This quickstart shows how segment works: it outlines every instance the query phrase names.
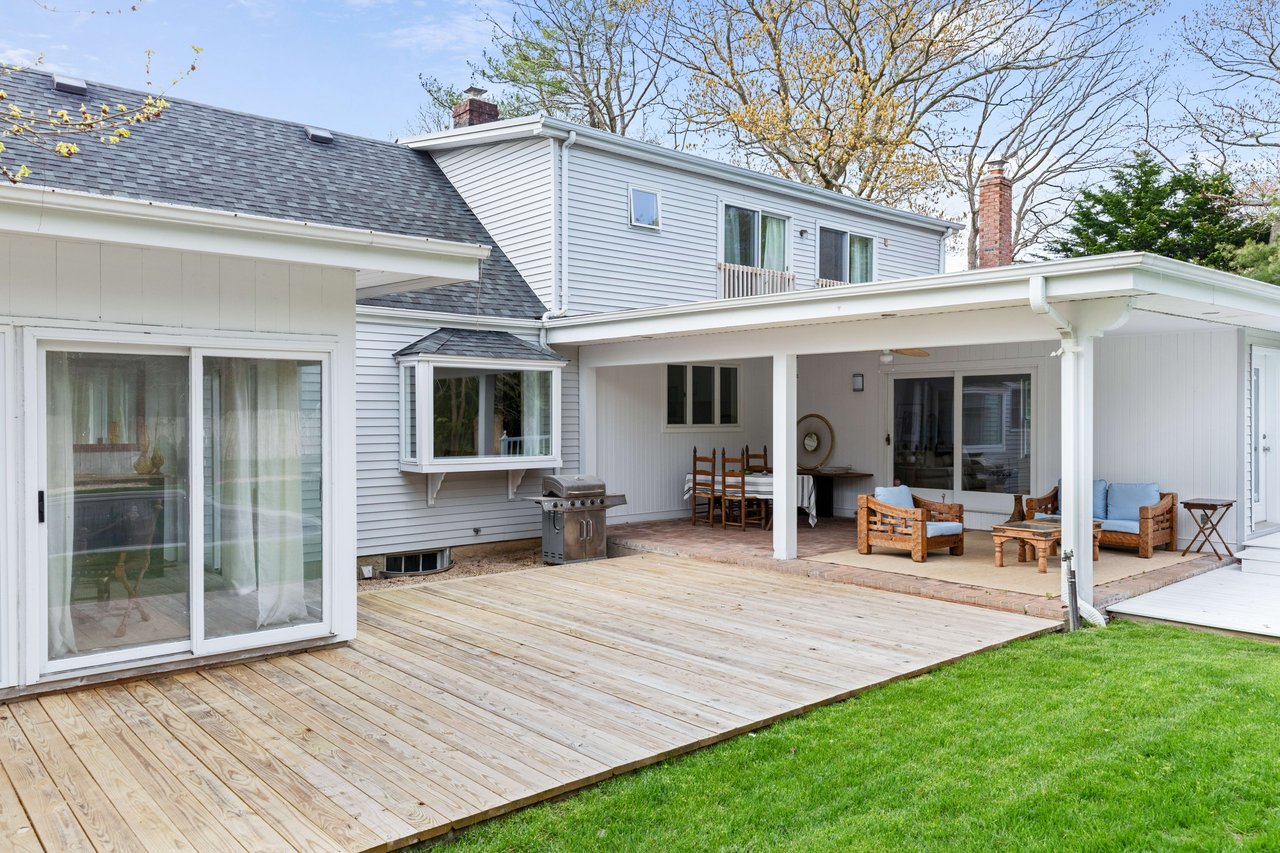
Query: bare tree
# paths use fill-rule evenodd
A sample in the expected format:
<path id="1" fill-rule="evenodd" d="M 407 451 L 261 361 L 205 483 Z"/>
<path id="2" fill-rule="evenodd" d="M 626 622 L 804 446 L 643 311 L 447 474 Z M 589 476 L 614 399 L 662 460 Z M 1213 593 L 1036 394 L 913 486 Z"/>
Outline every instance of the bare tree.
<path id="1" fill-rule="evenodd" d="M 484 78 L 505 88 L 515 100 L 537 110 L 622 135 L 645 135 L 673 78 L 665 58 L 669 41 L 669 18 L 659 13 L 651 0 L 515 0 L 513 16 L 509 24 L 493 19 L 495 48 L 474 71 Z"/>
<path id="2" fill-rule="evenodd" d="M 1178 29 L 1181 45 L 1208 73 L 1210 85 L 1202 88 L 1185 87 L 1176 95 L 1184 117 L 1183 126 L 1192 129 L 1215 149 L 1280 149 L 1280 5 L 1270 0 L 1222 0 L 1207 5 L 1182 19 Z"/>
<path id="3" fill-rule="evenodd" d="M 786 177 L 881 202 L 930 210 L 948 187 L 948 174 L 937 152 L 955 145 L 956 121 L 991 94 L 992 77 L 1046 73 L 1071 56 L 1058 48 L 1077 42 L 1082 31 L 1115 31 L 1142 14 L 1139 5 L 1129 0 L 694 0 L 671 11 L 676 40 L 672 54 L 691 74 L 684 119 L 702 133 L 717 134 Z"/>
<path id="4" fill-rule="evenodd" d="M 1052 66 L 1027 70 L 1002 67 L 980 81 L 966 95 L 972 106 L 960 116 L 948 138 L 931 146 L 941 155 L 942 172 L 949 187 L 965 201 L 967 216 L 966 246 L 970 267 L 976 263 L 978 238 L 978 187 L 989 163 L 996 159 L 1007 160 L 1004 172 L 1014 187 L 1013 256 L 1026 257 L 1049 241 L 1068 215 L 1071 202 L 1083 182 L 1126 157 L 1140 142 L 1143 123 L 1135 119 L 1134 105 L 1142 96 L 1144 83 L 1137 51 L 1123 19 L 1113 22 L 1113 30 L 1084 29 L 1051 49 L 1058 60 Z"/>

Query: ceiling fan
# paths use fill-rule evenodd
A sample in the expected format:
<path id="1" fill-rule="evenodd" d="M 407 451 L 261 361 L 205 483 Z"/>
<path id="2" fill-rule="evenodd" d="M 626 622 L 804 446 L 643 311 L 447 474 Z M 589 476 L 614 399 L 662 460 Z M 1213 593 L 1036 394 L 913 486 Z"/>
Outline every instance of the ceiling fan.
<path id="1" fill-rule="evenodd" d="M 920 348 L 898 348 L 894 349 L 885 349 L 881 352 L 879 359 L 882 364 L 891 364 L 895 354 L 909 357 L 922 358 L 927 358 L 930 354 L 928 350 Z"/>

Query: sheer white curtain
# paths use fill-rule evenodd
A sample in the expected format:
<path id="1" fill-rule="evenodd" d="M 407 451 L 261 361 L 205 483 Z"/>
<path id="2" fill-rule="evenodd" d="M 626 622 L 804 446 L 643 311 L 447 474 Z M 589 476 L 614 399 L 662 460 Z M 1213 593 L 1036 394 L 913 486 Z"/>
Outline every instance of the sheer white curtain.
<path id="1" fill-rule="evenodd" d="M 786 270 L 786 229 L 787 221 L 781 218 L 765 215 L 761 215 L 761 259 L 760 266 L 767 269 L 782 271 Z"/>
<path id="2" fill-rule="evenodd" d="M 46 357 L 46 457 L 46 523 L 48 562 L 48 639 L 50 660 L 77 654 L 78 649 L 70 607 L 73 575 L 74 533 L 74 455 L 73 393 L 67 352 L 49 352 Z"/>
<path id="3" fill-rule="evenodd" d="M 523 452 L 524 456 L 545 456 L 550 454 L 549 381 L 549 374 L 543 371 L 522 371 L 520 375 L 521 395 L 521 428 Z"/>
<path id="4" fill-rule="evenodd" d="M 302 514 L 302 446 L 298 364 L 292 360 L 222 359 L 221 476 L 220 512 L 224 578 L 234 591 L 242 594 L 257 593 L 256 628 L 279 626 L 309 617 L 305 601 Z M 211 626 L 210 635 L 227 634 Z"/>

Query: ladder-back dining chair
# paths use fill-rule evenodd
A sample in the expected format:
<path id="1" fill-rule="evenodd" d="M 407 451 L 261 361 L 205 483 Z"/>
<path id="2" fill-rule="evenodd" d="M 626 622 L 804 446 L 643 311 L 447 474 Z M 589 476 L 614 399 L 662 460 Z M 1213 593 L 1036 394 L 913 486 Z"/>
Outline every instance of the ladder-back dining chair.
<path id="1" fill-rule="evenodd" d="M 720 499 L 722 529 L 731 525 L 744 529 L 749 524 L 766 526 L 761 501 L 747 496 L 744 457 L 729 457 L 726 450 L 721 449 L 721 480 Z"/>
<path id="2" fill-rule="evenodd" d="M 690 502 L 692 524 L 696 526 L 700 522 L 713 526 L 718 500 L 716 485 L 716 452 L 713 448 L 710 456 L 699 456 L 695 446 L 692 458 L 692 476 Z M 700 509 L 700 501 L 704 508 Z"/>

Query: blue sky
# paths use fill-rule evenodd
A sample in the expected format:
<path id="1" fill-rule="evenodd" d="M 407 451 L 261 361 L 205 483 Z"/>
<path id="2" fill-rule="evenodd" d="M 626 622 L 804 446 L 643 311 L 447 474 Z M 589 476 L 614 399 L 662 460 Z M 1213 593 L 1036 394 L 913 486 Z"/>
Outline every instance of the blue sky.
<path id="1" fill-rule="evenodd" d="M 22 63 L 43 52 L 46 67 L 105 82 L 141 88 L 145 81 L 145 50 L 154 50 L 153 79 L 162 86 L 189 61 L 193 43 L 204 49 L 198 71 L 174 88 L 174 96 L 384 139 L 404 132 L 424 99 L 417 81 L 420 72 L 465 85 L 470 77 L 466 62 L 478 58 L 489 42 L 490 29 L 483 14 L 510 17 L 503 0 L 416 0 L 143 0 L 137 12 L 105 15 L 101 12 L 128 5 L 131 0 L 49 0 L 44 4 L 64 11 L 50 12 L 33 0 L 0 0 L 0 61 Z M 73 10 L 98 9 L 93 15 Z"/>
<path id="2" fill-rule="evenodd" d="M 138 11 L 107 15 L 101 13 L 128 5 L 131 0 L 0 0 L 0 61 L 23 62 L 43 52 L 47 67 L 104 82 L 141 87 L 145 80 L 145 49 L 155 50 L 154 79 L 161 85 L 188 62 L 192 43 L 204 49 L 199 70 L 174 89 L 175 96 L 383 139 L 405 133 L 424 99 L 417 81 L 421 72 L 461 86 L 469 82 L 468 60 L 477 60 L 490 41 L 490 28 L 484 17 L 510 18 L 508 0 L 141 0 Z M 1157 51 L 1177 16 L 1200 5 L 1190 0 L 1172 0 L 1149 22 L 1147 43 Z M 75 10 L 98 9 L 94 15 Z"/>

